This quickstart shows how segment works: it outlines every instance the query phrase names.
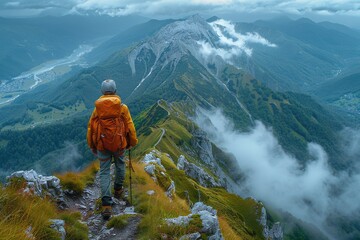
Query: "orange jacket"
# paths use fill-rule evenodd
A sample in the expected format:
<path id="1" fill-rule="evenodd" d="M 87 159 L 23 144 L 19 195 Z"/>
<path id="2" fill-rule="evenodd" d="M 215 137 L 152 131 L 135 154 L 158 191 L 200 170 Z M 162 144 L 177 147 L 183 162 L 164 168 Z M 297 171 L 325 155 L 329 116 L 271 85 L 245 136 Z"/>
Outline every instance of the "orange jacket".
<path id="1" fill-rule="evenodd" d="M 134 125 L 128 108 L 125 104 L 121 104 L 121 98 L 117 95 L 103 95 L 97 100 L 100 100 L 104 98 L 118 98 L 119 102 L 122 106 L 121 107 L 121 114 L 123 114 L 125 120 L 129 131 L 127 140 L 130 141 L 127 143 L 128 147 L 132 147 L 136 145 L 138 142 L 135 126 Z M 102 151 L 104 150 L 103 145 L 102 147 L 101 141 L 97 142 L 97 139 L 99 139 L 97 135 L 98 120 L 98 116 L 96 108 L 95 108 L 92 114 L 88 123 L 87 136 L 87 140 L 88 146 L 92 149 L 96 149 Z"/>

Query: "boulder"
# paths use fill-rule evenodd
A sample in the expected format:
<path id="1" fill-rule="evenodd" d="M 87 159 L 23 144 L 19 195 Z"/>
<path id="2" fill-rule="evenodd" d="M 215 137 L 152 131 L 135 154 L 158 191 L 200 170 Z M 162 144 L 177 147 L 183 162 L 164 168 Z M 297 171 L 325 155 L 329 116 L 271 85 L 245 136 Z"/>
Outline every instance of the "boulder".
<path id="1" fill-rule="evenodd" d="M 144 169 L 150 176 L 155 176 L 155 165 L 153 164 L 149 164 L 145 166 Z"/>
<path id="2" fill-rule="evenodd" d="M 142 161 L 143 162 L 147 165 L 149 165 L 151 163 L 159 165 L 161 168 L 165 169 L 163 165 L 161 163 L 161 159 L 156 156 L 161 154 L 160 152 L 156 150 L 152 150 L 151 152 L 145 155 Z"/>
<path id="3" fill-rule="evenodd" d="M 211 207 L 206 205 L 201 202 L 196 202 L 191 210 L 192 213 L 187 216 L 180 216 L 176 218 L 166 219 L 164 220 L 170 225 L 172 224 L 180 226 L 187 226 L 190 222 L 194 215 L 199 215 L 202 222 L 202 226 L 201 233 L 205 233 L 210 239 L 215 240 L 219 240 L 223 239 L 219 225 L 217 215 L 217 211 Z M 181 239 L 198 239 L 196 238 L 186 238 L 191 236 L 189 235 L 182 236 Z M 191 237 L 199 236 L 195 232 Z"/>
<path id="4" fill-rule="evenodd" d="M 61 239 L 61 240 L 65 240 L 66 234 L 65 227 L 64 229 L 65 224 L 64 220 L 56 219 L 53 219 L 49 220 L 51 223 L 50 227 L 60 233 Z"/>
<path id="5" fill-rule="evenodd" d="M 168 225 L 187 226 L 189 223 L 191 219 L 192 215 L 191 214 L 187 216 L 180 216 L 176 218 L 172 218 L 166 219 L 165 220 Z"/>
<path id="6" fill-rule="evenodd" d="M 196 240 L 201 238 L 201 234 L 199 232 L 195 232 L 195 233 L 188 234 L 183 236 L 178 239 L 180 240 Z"/>
<path id="7" fill-rule="evenodd" d="M 200 159 L 207 165 L 212 168 L 216 167 L 215 166 L 215 160 L 212 152 L 213 152 L 211 143 L 207 137 L 207 134 L 203 131 L 199 129 L 196 130 L 192 132 L 193 136 L 191 140 L 191 145 L 195 148 Z"/>
<path id="8" fill-rule="evenodd" d="M 155 191 L 154 190 L 151 190 L 147 191 L 147 193 L 150 197 L 151 196 L 155 194 Z"/>
<path id="9" fill-rule="evenodd" d="M 65 208 L 66 204 L 64 200 L 64 194 L 60 184 L 60 180 L 54 176 L 45 176 L 39 175 L 35 170 L 31 170 L 27 171 L 18 171 L 13 173 L 7 177 L 7 181 L 11 183 L 12 179 L 21 178 L 25 180 L 26 184 L 25 188 L 24 188 L 23 192 L 29 194 L 34 194 L 41 197 L 48 196 L 52 197 L 58 204 L 60 208 Z"/>
<path id="10" fill-rule="evenodd" d="M 221 184 L 217 182 L 214 178 L 207 173 L 200 167 L 192 163 L 188 162 L 186 158 L 182 155 L 181 154 L 178 160 L 177 167 L 180 170 L 184 170 L 186 175 L 194 179 L 201 185 L 205 187 L 219 187 L 222 185 Z"/>
<path id="11" fill-rule="evenodd" d="M 174 181 L 171 180 L 171 184 L 168 188 L 166 192 L 166 195 L 170 198 L 172 198 L 175 192 L 175 185 Z"/>
<path id="12" fill-rule="evenodd" d="M 260 224 L 263 228 L 263 235 L 265 238 L 266 239 L 279 240 L 283 240 L 283 230 L 280 223 L 278 222 L 275 223 L 270 227 L 267 222 L 267 213 L 265 208 L 263 206 L 261 209 L 261 216 L 259 220 Z"/>

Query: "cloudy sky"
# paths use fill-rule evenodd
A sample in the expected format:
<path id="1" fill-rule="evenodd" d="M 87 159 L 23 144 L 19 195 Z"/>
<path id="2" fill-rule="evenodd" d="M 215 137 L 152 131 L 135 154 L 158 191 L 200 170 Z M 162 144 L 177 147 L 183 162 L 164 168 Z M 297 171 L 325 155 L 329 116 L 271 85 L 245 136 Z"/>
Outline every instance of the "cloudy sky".
<path id="1" fill-rule="evenodd" d="M 206 17 L 215 15 L 238 21 L 250 21 L 261 18 L 269 18 L 281 14 L 296 18 L 299 17 L 309 17 L 317 21 L 328 20 L 353 25 L 360 21 L 355 21 L 360 19 L 360 1 L 355 0 L 282 0 L 194 0 L 106 0 L 0 0 L 0 16 L 14 17 L 25 16 L 34 16 L 42 14 L 58 15 L 72 13 L 88 13 L 107 14 L 113 16 L 136 14 L 152 18 L 177 18 L 193 14 L 198 13 Z"/>

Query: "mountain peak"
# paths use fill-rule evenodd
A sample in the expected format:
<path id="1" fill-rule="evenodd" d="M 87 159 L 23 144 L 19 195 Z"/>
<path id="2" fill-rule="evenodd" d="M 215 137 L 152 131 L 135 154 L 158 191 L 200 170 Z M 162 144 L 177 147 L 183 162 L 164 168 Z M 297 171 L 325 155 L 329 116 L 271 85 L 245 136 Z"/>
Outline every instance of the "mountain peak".
<path id="1" fill-rule="evenodd" d="M 308 18 L 300 18 L 295 21 L 299 23 L 310 24 L 314 24 L 316 23 Z"/>
<path id="2" fill-rule="evenodd" d="M 208 18 L 206 21 L 210 23 L 216 21 L 220 19 L 220 18 L 216 16 L 211 16 L 213 17 Z"/>
<path id="3" fill-rule="evenodd" d="M 135 63 L 137 56 L 145 50 L 147 52 L 152 52 L 155 56 L 155 61 L 154 66 L 159 64 L 164 66 L 173 61 L 177 62 L 182 56 L 187 54 L 190 52 L 195 56 L 199 55 L 199 48 L 197 41 L 203 41 L 212 42 L 217 36 L 211 26 L 200 15 L 196 14 L 184 19 L 173 22 L 163 27 L 152 37 L 145 42 L 140 43 L 129 55 L 129 62 L 133 73 L 135 73 Z"/>
<path id="4" fill-rule="evenodd" d="M 185 19 L 188 19 L 186 20 L 200 21 L 205 20 L 199 15 L 201 14 L 195 14 L 193 15 L 192 15 Z"/>

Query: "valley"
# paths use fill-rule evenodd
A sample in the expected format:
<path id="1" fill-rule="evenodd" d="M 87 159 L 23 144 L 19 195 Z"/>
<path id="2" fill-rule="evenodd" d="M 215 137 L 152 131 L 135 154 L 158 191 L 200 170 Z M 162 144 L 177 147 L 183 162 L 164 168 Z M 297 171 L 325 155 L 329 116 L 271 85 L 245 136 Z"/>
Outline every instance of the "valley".
<path id="1" fill-rule="evenodd" d="M 88 54 L 95 47 L 90 45 L 81 45 L 76 49 L 75 49 L 71 55 L 61 59 L 54 60 L 40 64 L 40 65 L 20 75 L 9 80 L 5 80 L 1 83 L 0 88 L 0 106 L 9 103 L 13 101 L 20 96 L 30 91 L 43 84 L 55 81 L 60 78 L 65 74 L 70 72 L 73 68 L 77 67 L 86 68 L 87 64 L 84 59 L 84 55 Z"/>
<path id="2" fill-rule="evenodd" d="M 42 174 L 64 173 L 83 169 L 95 158 L 87 147 L 86 140 L 87 123 L 96 99 L 101 95 L 100 84 L 104 79 L 113 78 L 123 102 L 129 106 L 138 133 L 139 143 L 132 151 L 136 164 L 136 188 L 146 191 L 136 193 L 136 210 L 143 214 L 141 236 L 155 236 L 151 215 L 155 213 L 143 202 L 159 204 L 165 216 L 178 217 L 171 209 L 185 214 L 189 211 L 170 208 L 169 193 L 188 209 L 196 202 L 202 201 L 218 211 L 221 227 L 230 230 L 225 239 L 265 239 L 278 234 L 283 239 L 331 239 L 354 240 L 360 233 L 357 217 L 360 206 L 355 201 L 359 195 L 356 191 L 360 184 L 357 166 L 359 153 L 357 125 L 353 124 L 348 141 L 341 132 L 350 126 L 345 113 L 336 111 L 328 106 L 333 105 L 359 115 L 359 95 L 358 72 L 348 70 L 356 64 L 353 60 L 359 52 L 358 33 L 350 29 L 336 30 L 335 25 L 317 23 L 307 19 L 262 20 L 251 23 L 235 23 L 216 17 L 206 19 L 197 14 L 182 19 L 153 20 L 131 27 L 98 45 L 80 44 L 67 56 L 43 63 L 9 80 L 2 80 L 0 87 L 0 158 L 2 162 L 0 178 L 4 179 L 10 171 L 34 169 Z M 161 194 L 162 205 L 157 199 L 146 193 L 149 186 Z M 149 173 L 146 169 L 148 157 L 154 171 Z M 344 211 L 344 204 L 354 211 Z"/>

